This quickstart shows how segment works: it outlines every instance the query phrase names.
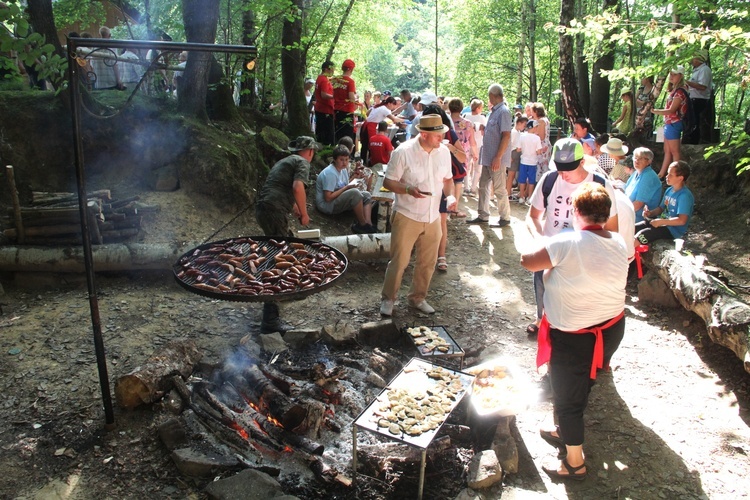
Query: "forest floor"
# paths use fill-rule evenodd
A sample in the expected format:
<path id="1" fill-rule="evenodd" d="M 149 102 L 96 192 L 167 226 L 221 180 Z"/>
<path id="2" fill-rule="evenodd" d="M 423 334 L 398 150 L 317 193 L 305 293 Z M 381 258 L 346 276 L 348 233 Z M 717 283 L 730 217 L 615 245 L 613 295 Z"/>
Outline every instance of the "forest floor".
<path id="1" fill-rule="evenodd" d="M 637 280 L 630 281 L 627 294 L 625 338 L 612 363 L 612 371 L 599 376 L 585 416 L 588 480 L 573 484 L 552 482 L 540 467 L 555 461 L 553 450 L 539 437 L 538 428 L 551 420 L 551 403 L 543 398 L 516 417 L 520 470 L 483 498 L 630 498 L 731 499 L 749 497 L 750 459 L 750 376 L 732 352 L 709 342 L 703 320 L 684 310 L 653 307 L 638 301 Z M 85 281 L 69 277 L 67 285 L 44 289 L 28 287 L 35 280 L 26 274 L 5 285 L 0 320 L 0 448 L 0 498 L 204 498 L 203 483 L 180 475 L 155 430 L 169 414 L 155 406 L 126 411 L 116 408 L 116 430 L 105 431 Z M 512 203 L 513 223 L 502 230 L 467 225 L 463 219 L 449 221 L 448 272 L 435 274 L 428 299 L 438 312 L 432 318 L 417 315 L 403 306 L 412 269 L 408 269 L 393 321 L 400 325 L 429 321 L 448 327 L 460 345 L 485 346 L 481 360 L 501 356 L 512 359 L 532 381 L 539 380 L 534 368 L 536 345 L 524 332 L 535 311 L 531 274 L 519 266 L 519 253 L 530 244 L 523 220 L 527 207 Z M 247 334 L 257 334 L 261 308 L 252 304 L 222 302 L 193 295 L 178 287 L 170 273 L 137 273 L 97 276 L 97 289 L 110 381 L 138 365 L 163 344 L 175 338 L 194 339 L 208 360 L 218 361 Z M 144 219 L 143 242 L 194 242 L 260 233 L 250 210 L 213 236 L 233 216 L 179 190 L 173 193 L 142 193 L 142 202 L 161 205 L 161 211 Z M 356 324 L 379 320 L 378 305 L 385 264 L 352 262 L 346 275 L 337 286 L 284 307 L 284 319 L 299 328 L 319 328 L 343 318 Z M 716 205 L 699 202 L 694 227 L 686 246 L 695 253 L 706 253 L 709 262 L 722 268 L 734 283 L 750 282 L 750 265 L 746 251 L 748 235 L 746 215 L 714 217 Z M 321 227 L 324 236 L 345 234 L 350 220 L 338 222 L 311 209 L 312 227 Z M 476 199 L 464 197 L 461 207 L 475 216 Z M 455 498 L 459 486 L 431 498 Z M 415 492 L 409 489 L 388 497 L 413 498 Z M 440 473 L 427 467 L 428 478 Z"/>

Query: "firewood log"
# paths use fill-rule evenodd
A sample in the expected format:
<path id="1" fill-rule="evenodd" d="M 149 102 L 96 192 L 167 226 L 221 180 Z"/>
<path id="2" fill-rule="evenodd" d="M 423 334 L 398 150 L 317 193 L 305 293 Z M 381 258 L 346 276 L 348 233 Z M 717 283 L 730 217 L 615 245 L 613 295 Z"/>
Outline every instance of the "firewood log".
<path id="1" fill-rule="evenodd" d="M 117 381 L 115 387 L 115 396 L 118 405 L 125 408 L 132 409 L 144 403 L 151 403 L 156 401 L 172 388 L 172 375 L 179 374 L 185 379 L 192 373 L 194 364 L 199 361 L 202 355 L 193 341 L 182 341 L 168 344 L 162 349 L 146 360 L 143 365 L 120 377 Z"/>

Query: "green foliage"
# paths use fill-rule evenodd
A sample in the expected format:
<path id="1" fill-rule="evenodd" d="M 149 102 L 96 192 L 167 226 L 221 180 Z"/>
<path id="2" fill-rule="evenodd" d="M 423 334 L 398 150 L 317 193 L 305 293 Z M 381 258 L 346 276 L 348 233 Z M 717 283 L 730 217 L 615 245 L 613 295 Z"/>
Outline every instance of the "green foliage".
<path id="1" fill-rule="evenodd" d="M 33 67 L 39 72 L 39 79 L 48 79 L 57 83 L 58 90 L 64 87 L 61 83 L 67 66 L 67 61 L 62 57 L 54 52 L 54 45 L 45 43 L 44 37 L 40 34 L 31 32 L 29 22 L 18 3 L 9 3 L 5 9 L 0 9 L 0 68 L 7 71 L 6 79 L 15 81 L 19 76 L 16 61 L 7 54 L 13 54 L 27 67 Z"/>
<path id="2" fill-rule="evenodd" d="M 80 21 L 81 30 L 85 30 L 92 25 L 103 24 L 106 17 L 105 9 L 101 2 L 88 0 L 55 0 L 52 4 L 55 21 L 58 27 L 71 25 Z"/>

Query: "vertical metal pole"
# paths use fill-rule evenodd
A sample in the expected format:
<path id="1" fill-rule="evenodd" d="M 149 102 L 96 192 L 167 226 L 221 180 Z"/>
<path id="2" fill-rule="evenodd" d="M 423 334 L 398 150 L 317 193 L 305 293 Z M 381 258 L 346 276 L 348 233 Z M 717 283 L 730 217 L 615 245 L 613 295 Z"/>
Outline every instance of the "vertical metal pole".
<path id="1" fill-rule="evenodd" d="M 74 157 L 78 192 L 79 210 L 82 233 L 82 241 L 92 324 L 96 357 L 101 391 L 105 414 L 105 426 L 109 429 L 114 428 L 114 415 L 106 363 L 106 356 L 103 342 L 98 302 L 96 291 L 92 251 L 90 239 L 89 223 L 83 154 L 80 125 L 81 117 L 80 113 L 79 78 L 78 72 L 79 68 L 76 58 L 77 53 L 75 39 L 68 39 L 68 61 L 70 78 L 69 82 L 74 140 Z"/>
<path id="2" fill-rule="evenodd" d="M 352 448 L 353 452 L 352 465 L 352 482 L 356 484 L 357 474 L 357 429 L 356 425 L 352 424 Z"/>
<path id="3" fill-rule="evenodd" d="M 422 500 L 423 496 L 424 480 L 425 476 L 426 460 L 426 456 L 427 450 L 426 448 L 422 450 L 421 457 L 420 475 L 419 479 L 418 500 Z"/>

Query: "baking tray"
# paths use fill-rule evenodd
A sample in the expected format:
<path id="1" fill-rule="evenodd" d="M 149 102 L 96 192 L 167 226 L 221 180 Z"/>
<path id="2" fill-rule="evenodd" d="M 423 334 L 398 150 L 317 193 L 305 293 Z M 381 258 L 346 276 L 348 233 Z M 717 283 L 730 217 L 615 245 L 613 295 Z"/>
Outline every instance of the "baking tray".
<path id="1" fill-rule="evenodd" d="M 449 364 L 448 360 L 452 360 L 457 357 L 459 361 L 459 370 L 463 369 L 463 359 L 466 353 L 449 333 L 445 327 L 441 325 L 419 325 L 417 326 L 408 326 L 401 328 L 402 333 L 407 337 L 415 348 L 419 356 L 437 364 Z M 436 349 L 431 349 L 426 345 L 417 345 L 416 340 L 408 331 L 411 328 L 418 328 L 424 326 L 437 333 L 440 338 L 447 342 L 448 352 L 442 352 Z"/>
<path id="2" fill-rule="evenodd" d="M 451 413 L 469 390 L 474 379 L 473 375 L 468 374 L 429 363 L 419 358 L 412 358 L 380 394 L 375 399 L 354 421 L 355 426 L 381 435 L 387 438 L 420 448 L 427 449 Z M 376 421 L 380 418 L 376 413 L 380 412 L 380 408 L 389 401 L 388 396 L 390 389 L 407 389 L 411 391 L 422 391 L 426 393 L 428 389 L 434 389 L 438 387 L 438 381 L 427 376 L 427 372 L 437 369 L 441 370 L 457 377 L 461 385 L 460 391 L 456 394 L 439 425 L 435 428 L 414 437 L 404 433 L 396 435 L 389 432 L 387 428 L 379 427 Z"/>
<path id="3" fill-rule="evenodd" d="M 304 239 L 290 237 L 278 238 L 263 236 L 250 236 L 222 240 L 206 243 L 192 249 L 181 256 L 173 267 L 174 276 L 179 285 L 194 293 L 215 299 L 248 302 L 282 301 L 302 298 L 328 288 L 344 275 L 348 267 L 348 261 L 345 255 L 338 250 L 325 244 Z M 326 268 L 322 281 L 307 289 L 298 288 L 262 294 L 252 294 L 241 291 L 258 283 L 277 282 L 285 277 L 263 278 L 259 275 L 265 271 L 276 272 L 276 257 L 282 255 L 293 255 L 298 251 L 303 251 L 313 258 L 315 265 Z M 220 255 L 233 255 L 244 263 L 240 266 L 235 266 L 235 272 L 220 266 Z M 214 291 L 201 288 L 197 283 L 203 283 L 212 278 L 229 289 Z M 265 258 L 262 264 L 248 258 L 252 253 Z M 250 260 L 252 260 L 255 271 L 251 268 Z M 292 243 L 301 248 L 291 247 Z M 288 269 L 278 271 L 283 273 Z"/>

